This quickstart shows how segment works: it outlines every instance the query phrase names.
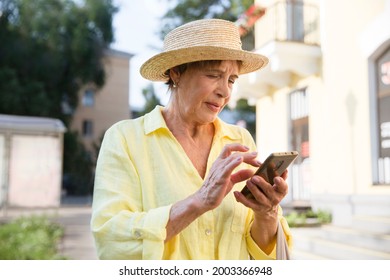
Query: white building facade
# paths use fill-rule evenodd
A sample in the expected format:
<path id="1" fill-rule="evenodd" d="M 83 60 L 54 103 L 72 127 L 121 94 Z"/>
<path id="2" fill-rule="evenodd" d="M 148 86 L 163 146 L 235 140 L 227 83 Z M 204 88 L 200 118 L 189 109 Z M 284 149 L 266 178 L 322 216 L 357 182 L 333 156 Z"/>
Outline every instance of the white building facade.
<path id="1" fill-rule="evenodd" d="M 289 170 L 289 181 L 290 191 L 284 203 L 308 203 L 314 209 L 331 210 L 334 225 L 349 226 L 358 218 L 380 217 L 390 219 L 390 0 L 356 1 L 321 0 L 301 1 L 259 1 L 255 4 L 266 7 L 266 13 L 255 24 L 255 51 L 269 57 L 270 64 L 261 71 L 240 77 L 234 99 L 247 98 L 257 107 L 256 124 L 256 140 L 262 161 L 271 152 L 297 150 L 301 156 Z M 390 222 L 386 230 L 390 231 Z"/>

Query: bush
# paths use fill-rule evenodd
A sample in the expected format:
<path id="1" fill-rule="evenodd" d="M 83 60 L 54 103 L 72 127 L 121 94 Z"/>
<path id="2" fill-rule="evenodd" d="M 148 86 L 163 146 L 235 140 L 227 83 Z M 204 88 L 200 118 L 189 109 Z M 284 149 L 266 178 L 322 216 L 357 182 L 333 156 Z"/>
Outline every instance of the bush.
<path id="1" fill-rule="evenodd" d="M 285 216 L 286 220 L 290 227 L 297 227 L 305 224 L 306 222 L 306 215 L 305 217 L 304 213 L 299 213 L 294 211 L 289 214 Z"/>
<path id="2" fill-rule="evenodd" d="M 332 216 L 330 212 L 328 211 L 323 210 L 319 209 L 317 212 L 317 217 L 318 219 L 322 224 L 327 223 L 331 223 L 332 219 Z"/>
<path id="3" fill-rule="evenodd" d="M 299 212 L 294 211 L 285 216 L 286 219 L 290 227 L 301 227 L 308 226 L 308 219 L 315 219 L 317 223 L 313 223 L 318 225 L 331 223 L 332 219 L 332 215 L 329 211 L 318 209 L 320 210 L 314 211 L 310 209 L 304 212 L 297 213 Z"/>
<path id="4" fill-rule="evenodd" d="M 9 223 L 0 226 L 0 259 L 5 260 L 39 260 L 64 259 L 64 257 L 58 254 L 58 244 L 63 236 L 64 232 L 63 228 L 59 225 L 50 221 L 44 217 L 32 216 L 34 217 L 25 217 L 19 218 Z"/>

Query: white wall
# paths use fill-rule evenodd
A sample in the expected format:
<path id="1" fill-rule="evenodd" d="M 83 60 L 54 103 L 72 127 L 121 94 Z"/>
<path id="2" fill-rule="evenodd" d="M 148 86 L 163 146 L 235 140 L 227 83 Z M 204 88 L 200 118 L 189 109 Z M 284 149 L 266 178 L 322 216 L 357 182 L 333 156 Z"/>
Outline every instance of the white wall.
<path id="1" fill-rule="evenodd" d="M 5 161 L 6 163 L 5 154 L 5 136 L 1 134 L 0 135 L 0 207 L 2 206 L 5 201 Z"/>
<path id="2" fill-rule="evenodd" d="M 256 132 L 257 130 L 256 139 L 260 160 L 264 160 L 270 153 L 287 151 L 289 147 L 286 141 L 288 137 L 288 106 L 286 94 L 282 91 L 271 96 L 264 97 L 258 100 L 256 110 Z"/>
<path id="3" fill-rule="evenodd" d="M 61 191 L 62 161 L 62 153 L 61 138 L 57 137 L 45 136 L 13 135 L 11 139 L 11 145 L 9 175 L 9 187 L 8 206 L 38 207 L 59 207 Z"/>

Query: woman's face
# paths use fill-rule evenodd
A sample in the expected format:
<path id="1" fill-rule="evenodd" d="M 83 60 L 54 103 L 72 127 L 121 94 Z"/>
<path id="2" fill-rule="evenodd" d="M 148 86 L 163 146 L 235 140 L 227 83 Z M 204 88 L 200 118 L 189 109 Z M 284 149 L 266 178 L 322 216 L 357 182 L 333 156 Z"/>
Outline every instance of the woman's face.
<path id="1" fill-rule="evenodd" d="M 208 63 L 201 67 L 195 66 L 190 66 L 181 74 L 176 73 L 174 79 L 177 85 L 176 91 L 173 94 L 174 103 L 182 116 L 186 121 L 204 124 L 213 122 L 218 115 L 230 99 L 233 85 L 238 77 L 239 69 L 239 64 L 235 61 L 222 61 L 214 63 Z"/>

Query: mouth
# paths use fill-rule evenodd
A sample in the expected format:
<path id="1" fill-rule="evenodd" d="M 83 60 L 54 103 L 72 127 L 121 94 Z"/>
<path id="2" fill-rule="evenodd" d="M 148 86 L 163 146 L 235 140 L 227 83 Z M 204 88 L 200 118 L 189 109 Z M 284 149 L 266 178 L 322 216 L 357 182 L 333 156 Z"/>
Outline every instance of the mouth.
<path id="1" fill-rule="evenodd" d="M 215 112 L 219 112 L 221 107 L 221 105 L 220 107 L 217 103 L 207 102 L 206 101 L 206 105 L 211 111 Z"/>

